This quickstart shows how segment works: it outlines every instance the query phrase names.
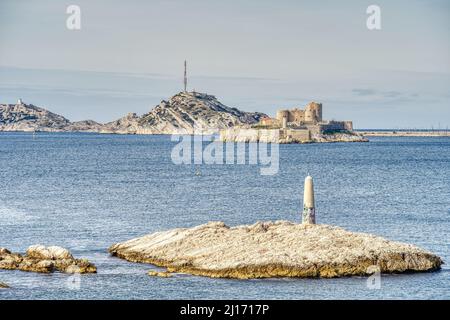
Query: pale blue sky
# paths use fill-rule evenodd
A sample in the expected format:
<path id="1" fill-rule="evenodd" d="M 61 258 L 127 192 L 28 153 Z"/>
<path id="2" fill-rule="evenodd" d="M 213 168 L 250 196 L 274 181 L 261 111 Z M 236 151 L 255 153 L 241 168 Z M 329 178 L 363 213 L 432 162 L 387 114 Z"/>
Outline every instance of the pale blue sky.
<path id="1" fill-rule="evenodd" d="M 249 111 L 260 111 L 272 114 L 279 108 L 301 106 L 312 100 L 323 102 L 325 118 L 352 119 L 357 128 L 445 127 L 450 125 L 450 2 L 445 0 L 333 1 L 264 0 L 232 1 L 199 0 L 181 1 L 106 1 L 94 0 L 50 1 L 0 0 L 0 102 L 12 102 L 21 97 L 27 102 L 42 106 L 65 116 L 71 120 L 92 119 L 102 122 L 113 120 L 131 111 L 141 114 L 182 89 L 183 59 L 189 60 L 190 88 L 216 95 L 223 103 Z M 366 9 L 371 3 L 381 6 L 382 30 L 370 32 L 366 27 Z M 72 32 L 66 28 L 66 7 L 74 3 L 81 7 L 82 30 Z"/>

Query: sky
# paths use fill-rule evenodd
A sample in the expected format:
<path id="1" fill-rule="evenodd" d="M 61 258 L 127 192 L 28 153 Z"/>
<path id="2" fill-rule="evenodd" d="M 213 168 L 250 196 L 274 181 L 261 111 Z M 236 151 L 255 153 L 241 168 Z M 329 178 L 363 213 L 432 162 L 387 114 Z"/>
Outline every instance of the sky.
<path id="1" fill-rule="evenodd" d="M 189 89 L 215 95 L 224 104 L 247 111 L 261 111 L 273 116 L 278 108 L 302 107 L 310 101 L 322 102 L 324 119 L 353 120 L 355 128 L 450 128 L 450 0 L 345 0 L 341 1 L 257 0 L 146 0 L 70 0 L 0 0 L 0 103 L 13 103 L 19 98 L 64 116 L 73 121 L 91 119 L 101 122 L 113 121 L 129 112 L 142 114 L 151 110 L 155 105 L 183 89 L 183 61 L 188 60 Z M 366 25 L 368 5 L 377 4 L 381 10 L 381 30 L 369 30 Z M 70 30 L 65 26 L 69 15 L 65 12 L 69 5 L 78 5 L 81 10 L 81 30 Z"/>

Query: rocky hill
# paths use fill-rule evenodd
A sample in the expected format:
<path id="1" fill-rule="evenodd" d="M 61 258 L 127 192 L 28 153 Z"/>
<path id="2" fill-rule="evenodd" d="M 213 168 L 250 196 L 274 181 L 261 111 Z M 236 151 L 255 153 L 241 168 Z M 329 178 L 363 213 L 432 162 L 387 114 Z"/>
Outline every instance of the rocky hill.
<path id="1" fill-rule="evenodd" d="M 64 131 L 66 127 L 70 124 L 70 121 L 62 116 L 56 114 L 42 108 L 29 104 L 27 105 L 20 102 L 16 104 L 0 104 L 0 131 Z"/>
<path id="2" fill-rule="evenodd" d="M 128 134 L 156 134 L 193 133 L 195 128 L 201 128 L 207 131 L 228 128 L 238 125 L 253 124 L 258 122 L 260 118 L 267 115 L 260 113 L 248 113 L 224 105 L 211 95 L 193 92 L 182 92 L 172 97 L 167 101 L 163 101 L 148 113 L 141 116 L 131 113 L 115 121 L 104 124 L 101 124 L 91 120 L 72 122 L 65 118 L 38 107 L 21 103 L 14 105 L 0 105 L 0 131 L 77 131 Z"/>
<path id="3" fill-rule="evenodd" d="M 156 133 L 161 134 L 179 132 L 193 133 L 194 129 L 223 129 L 232 127 L 238 125 L 257 123 L 261 117 L 266 116 L 264 113 L 250 113 L 226 106 L 217 100 L 215 96 L 200 93 L 190 92 L 182 92 L 170 98 L 168 101 L 163 101 L 150 112 L 142 116 L 139 120 L 139 128 L 145 133 Z"/>
<path id="4" fill-rule="evenodd" d="M 148 113 L 140 117 L 133 113 L 131 113 L 122 118 L 104 125 L 103 132 L 122 133 L 153 134 L 167 134 L 184 133 L 191 134 L 198 129 L 209 131 L 228 128 L 238 125 L 253 124 L 258 122 L 260 118 L 267 115 L 260 113 L 253 113 L 245 112 L 227 106 L 218 101 L 216 97 L 202 93 L 190 92 L 182 92 L 173 96 L 167 101 L 164 100 L 152 110 Z"/>

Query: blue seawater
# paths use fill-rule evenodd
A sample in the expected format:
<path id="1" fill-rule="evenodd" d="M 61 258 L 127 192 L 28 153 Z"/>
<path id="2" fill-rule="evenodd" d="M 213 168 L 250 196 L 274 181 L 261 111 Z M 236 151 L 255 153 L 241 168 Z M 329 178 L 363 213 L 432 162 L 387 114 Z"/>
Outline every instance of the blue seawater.
<path id="1" fill-rule="evenodd" d="M 0 290 L 0 299 L 315 299 L 450 299 L 450 269 L 446 263 L 439 272 L 414 274 L 382 275 L 380 289 L 368 289 L 365 276 L 334 279 L 275 279 L 251 280 L 213 279 L 182 274 L 167 279 L 151 277 L 145 273 L 154 266 L 131 263 L 110 256 L 106 249 L 112 244 L 157 231 L 178 227 L 190 227 L 211 221 L 223 221 L 229 225 L 251 224 L 260 220 L 300 220 L 301 202 L 304 178 L 309 173 L 314 177 L 318 223 L 336 225 L 352 231 L 366 232 L 417 245 L 437 254 L 450 263 L 450 138 L 438 137 L 413 138 L 391 137 L 371 138 L 369 143 L 341 143 L 280 146 L 280 165 L 278 175 L 260 176 L 260 167 L 255 165 L 175 165 L 170 158 L 175 143 L 167 136 L 79 134 L 75 133 L 39 133 L 34 137 L 29 133 L 0 133 L 0 247 L 6 247 L 16 252 L 23 252 L 32 244 L 57 245 L 68 248 L 77 257 L 86 257 L 98 266 L 98 274 L 80 276 L 76 287 L 72 276 L 60 273 L 44 274 L 0 270 L 0 280 L 9 284 L 12 289 Z"/>

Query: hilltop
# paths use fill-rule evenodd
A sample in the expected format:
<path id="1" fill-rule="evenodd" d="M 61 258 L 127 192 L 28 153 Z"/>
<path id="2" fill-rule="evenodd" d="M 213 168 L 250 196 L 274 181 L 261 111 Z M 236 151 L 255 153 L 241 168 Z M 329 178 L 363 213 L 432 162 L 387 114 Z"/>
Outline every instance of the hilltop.
<path id="1" fill-rule="evenodd" d="M 182 92 L 170 98 L 168 101 L 163 101 L 150 112 L 143 115 L 139 121 L 140 128 L 146 133 L 167 133 L 182 132 L 193 133 L 194 128 L 217 129 L 223 129 L 245 124 L 255 124 L 266 114 L 260 113 L 254 113 L 244 112 L 237 109 L 229 107 L 221 103 L 215 96 L 202 93 L 190 92 Z"/>
<path id="2" fill-rule="evenodd" d="M 29 104 L 24 104 L 20 101 L 16 104 L 0 104 L 0 131 L 64 131 L 65 128 L 70 125 L 70 121 L 64 117 L 51 112 L 45 109 Z"/>

